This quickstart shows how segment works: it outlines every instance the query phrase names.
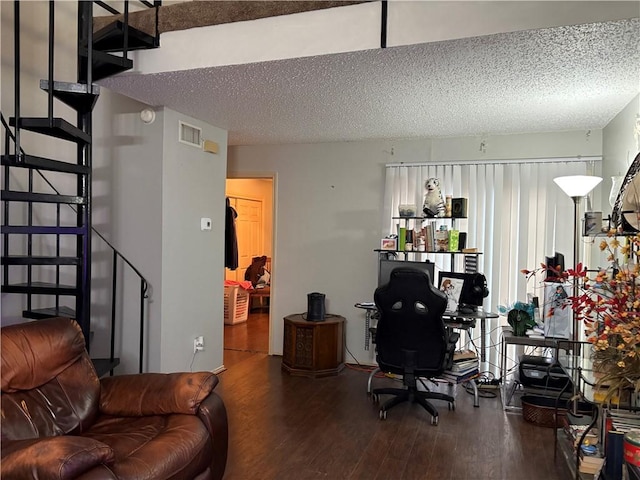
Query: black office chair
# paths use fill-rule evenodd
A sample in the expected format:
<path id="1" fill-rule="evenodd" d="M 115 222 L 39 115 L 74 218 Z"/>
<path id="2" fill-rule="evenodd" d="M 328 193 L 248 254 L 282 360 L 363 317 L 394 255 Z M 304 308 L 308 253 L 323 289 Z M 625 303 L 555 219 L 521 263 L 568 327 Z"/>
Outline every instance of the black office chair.
<path id="1" fill-rule="evenodd" d="M 394 406 L 405 401 L 418 403 L 432 415 L 431 424 L 438 425 L 438 410 L 427 400 L 434 399 L 447 401 L 450 410 L 455 409 L 454 397 L 443 393 L 417 390 L 417 380 L 424 384 L 421 378 L 435 378 L 452 365 L 456 343 L 460 335 L 446 328 L 442 317 L 447 305 L 447 299 L 444 293 L 434 287 L 428 273 L 411 268 L 399 267 L 392 271 L 389 283 L 380 287 L 375 291 L 374 300 L 380 314 L 376 335 L 377 360 L 381 371 L 402 375 L 405 388 L 378 388 L 373 390 L 373 400 L 377 402 L 382 394 L 395 395 L 380 407 L 379 419 L 386 419 L 387 411 Z"/>

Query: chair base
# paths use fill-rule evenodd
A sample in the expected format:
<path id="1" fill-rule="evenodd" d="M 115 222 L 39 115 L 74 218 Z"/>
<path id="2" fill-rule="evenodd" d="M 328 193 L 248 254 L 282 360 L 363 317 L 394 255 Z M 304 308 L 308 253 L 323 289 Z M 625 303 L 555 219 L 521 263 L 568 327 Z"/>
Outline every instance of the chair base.
<path id="1" fill-rule="evenodd" d="M 384 420 L 386 418 L 388 410 L 401 403 L 407 402 L 420 404 L 431 416 L 431 423 L 437 426 L 439 414 L 437 410 L 429 400 L 442 400 L 448 402 L 448 408 L 455 411 L 455 400 L 453 396 L 439 392 L 421 391 L 411 388 L 378 388 L 373 390 L 374 401 L 378 401 L 380 395 L 393 395 L 393 397 L 385 402 L 380 408 L 379 417 Z"/>

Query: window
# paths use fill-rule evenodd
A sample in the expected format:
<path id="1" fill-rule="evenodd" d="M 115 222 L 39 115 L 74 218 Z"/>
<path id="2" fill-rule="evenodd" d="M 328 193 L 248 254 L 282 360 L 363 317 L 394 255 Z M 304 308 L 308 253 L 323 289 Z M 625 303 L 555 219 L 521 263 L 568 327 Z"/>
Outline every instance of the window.
<path id="1" fill-rule="evenodd" d="M 588 160 L 580 159 L 559 159 L 451 164 L 388 165 L 386 169 L 385 199 L 383 217 L 383 234 L 397 233 L 398 205 L 403 204 L 416 204 L 421 213 L 426 178 L 437 177 L 440 181 L 443 196 L 450 195 L 454 198 L 463 197 L 468 199 L 468 219 L 456 220 L 456 229 L 467 233 L 467 247 L 476 247 L 480 253 L 478 271 L 486 274 L 490 294 L 485 300 L 485 307 L 495 312 L 498 304 L 507 305 L 517 300 L 527 301 L 527 292 L 543 297 L 541 286 L 527 283 L 524 275 L 519 272 L 524 268 L 534 268 L 555 252 L 563 252 L 567 257 L 567 266 L 573 266 L 573 202 L 552 181 L 557 176 L 592 173 L 594 157 Z M 440 271 L 450 269 L 448 256 L 439 255 L 430 257 Z"/>

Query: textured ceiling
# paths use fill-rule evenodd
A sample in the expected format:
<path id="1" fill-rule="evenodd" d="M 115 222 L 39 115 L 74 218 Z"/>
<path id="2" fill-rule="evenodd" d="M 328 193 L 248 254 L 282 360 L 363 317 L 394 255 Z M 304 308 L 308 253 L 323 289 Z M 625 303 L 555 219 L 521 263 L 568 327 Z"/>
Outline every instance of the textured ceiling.
<path id="1" fill-rule="evenodd" d="M 101 83 L 108 88 L 154 106 L 165 106 L 229 131 L 229 145 L 300 143 L 390 138 L 481 135 L 602 128 L 640 92 L 640 19 L 516 32 L 442 42 L 268 62 L 146 75 L 132 75 L 109 78 Z"/>

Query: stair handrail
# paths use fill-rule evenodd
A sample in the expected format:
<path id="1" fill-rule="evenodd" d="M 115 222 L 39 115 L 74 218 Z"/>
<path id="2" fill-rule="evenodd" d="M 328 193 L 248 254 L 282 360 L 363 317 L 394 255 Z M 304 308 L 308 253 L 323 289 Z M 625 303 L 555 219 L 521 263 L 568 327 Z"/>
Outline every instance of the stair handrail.
<path id="1" fill-rule="evenodd" d="M 113 252 L 114 258 L 114 273 L 113 283 L 114 295 L 112 299 L 112 330 L 115 322 L 115 293 L 116 281 L 115 277 L 116 273 L 115 260 L 119 257 L 124 263 L 130 267 L 141 280 L 141 299 L 149 299 L 151 286 L 149 282 L 133 263 L 95 228 L 91 226 L 91 231 L 95 233 L 101 239 L 102 239 Z M 144 306 L 141 300 L 140 335 L 140 341 L 139 372 L 142 373 L 143 369 L 143 358 Z M 14 143 L 16 138 L 6 120 L 2 112 L 0 110 L 0 121 L 5 129 L 5 131 Z M 56 194 L 60 195 L 60 193 L 44 174 L 39 169 L 34 168 L 35 171 Z M 16 158 L 22 158 L 26 153 L 22 147 L 19 147 L 19 156 L 16 152 Z M 114 358 L 114 339 L 112 334 L 111 339 L 111 358 Z M 77 210 L 70 204 L 66 205 L 77 214 Z M 9 148 L 7 141 L 6 148 Z"/>
<path id="2" fill-rule="evenodd" d="M 96 229 L 91 225 L 91 230 L 95 233 L 113 250 L 120 256 L 125 263 L 131 267 L 138 276 L 148 284 L 149 283 L 139 270 L 114 246 Z M 15 141 L 15 137 L 11 131 L 1 111 L 0 113 L 0 121 L 5 128 L 12 140 Z M 56 194 L 60 195 L 60 192 L 56 189 L 42 172 L 38 169 L 34 169 Z M 23 156 L 27 154 L 22 147 L 20 147 L 20 152 Z M 77 213 L 76 209 L 70 204 L 66 204 L 76 213 Z M 148 299 L 148 296 L 144 297 Z"/>

